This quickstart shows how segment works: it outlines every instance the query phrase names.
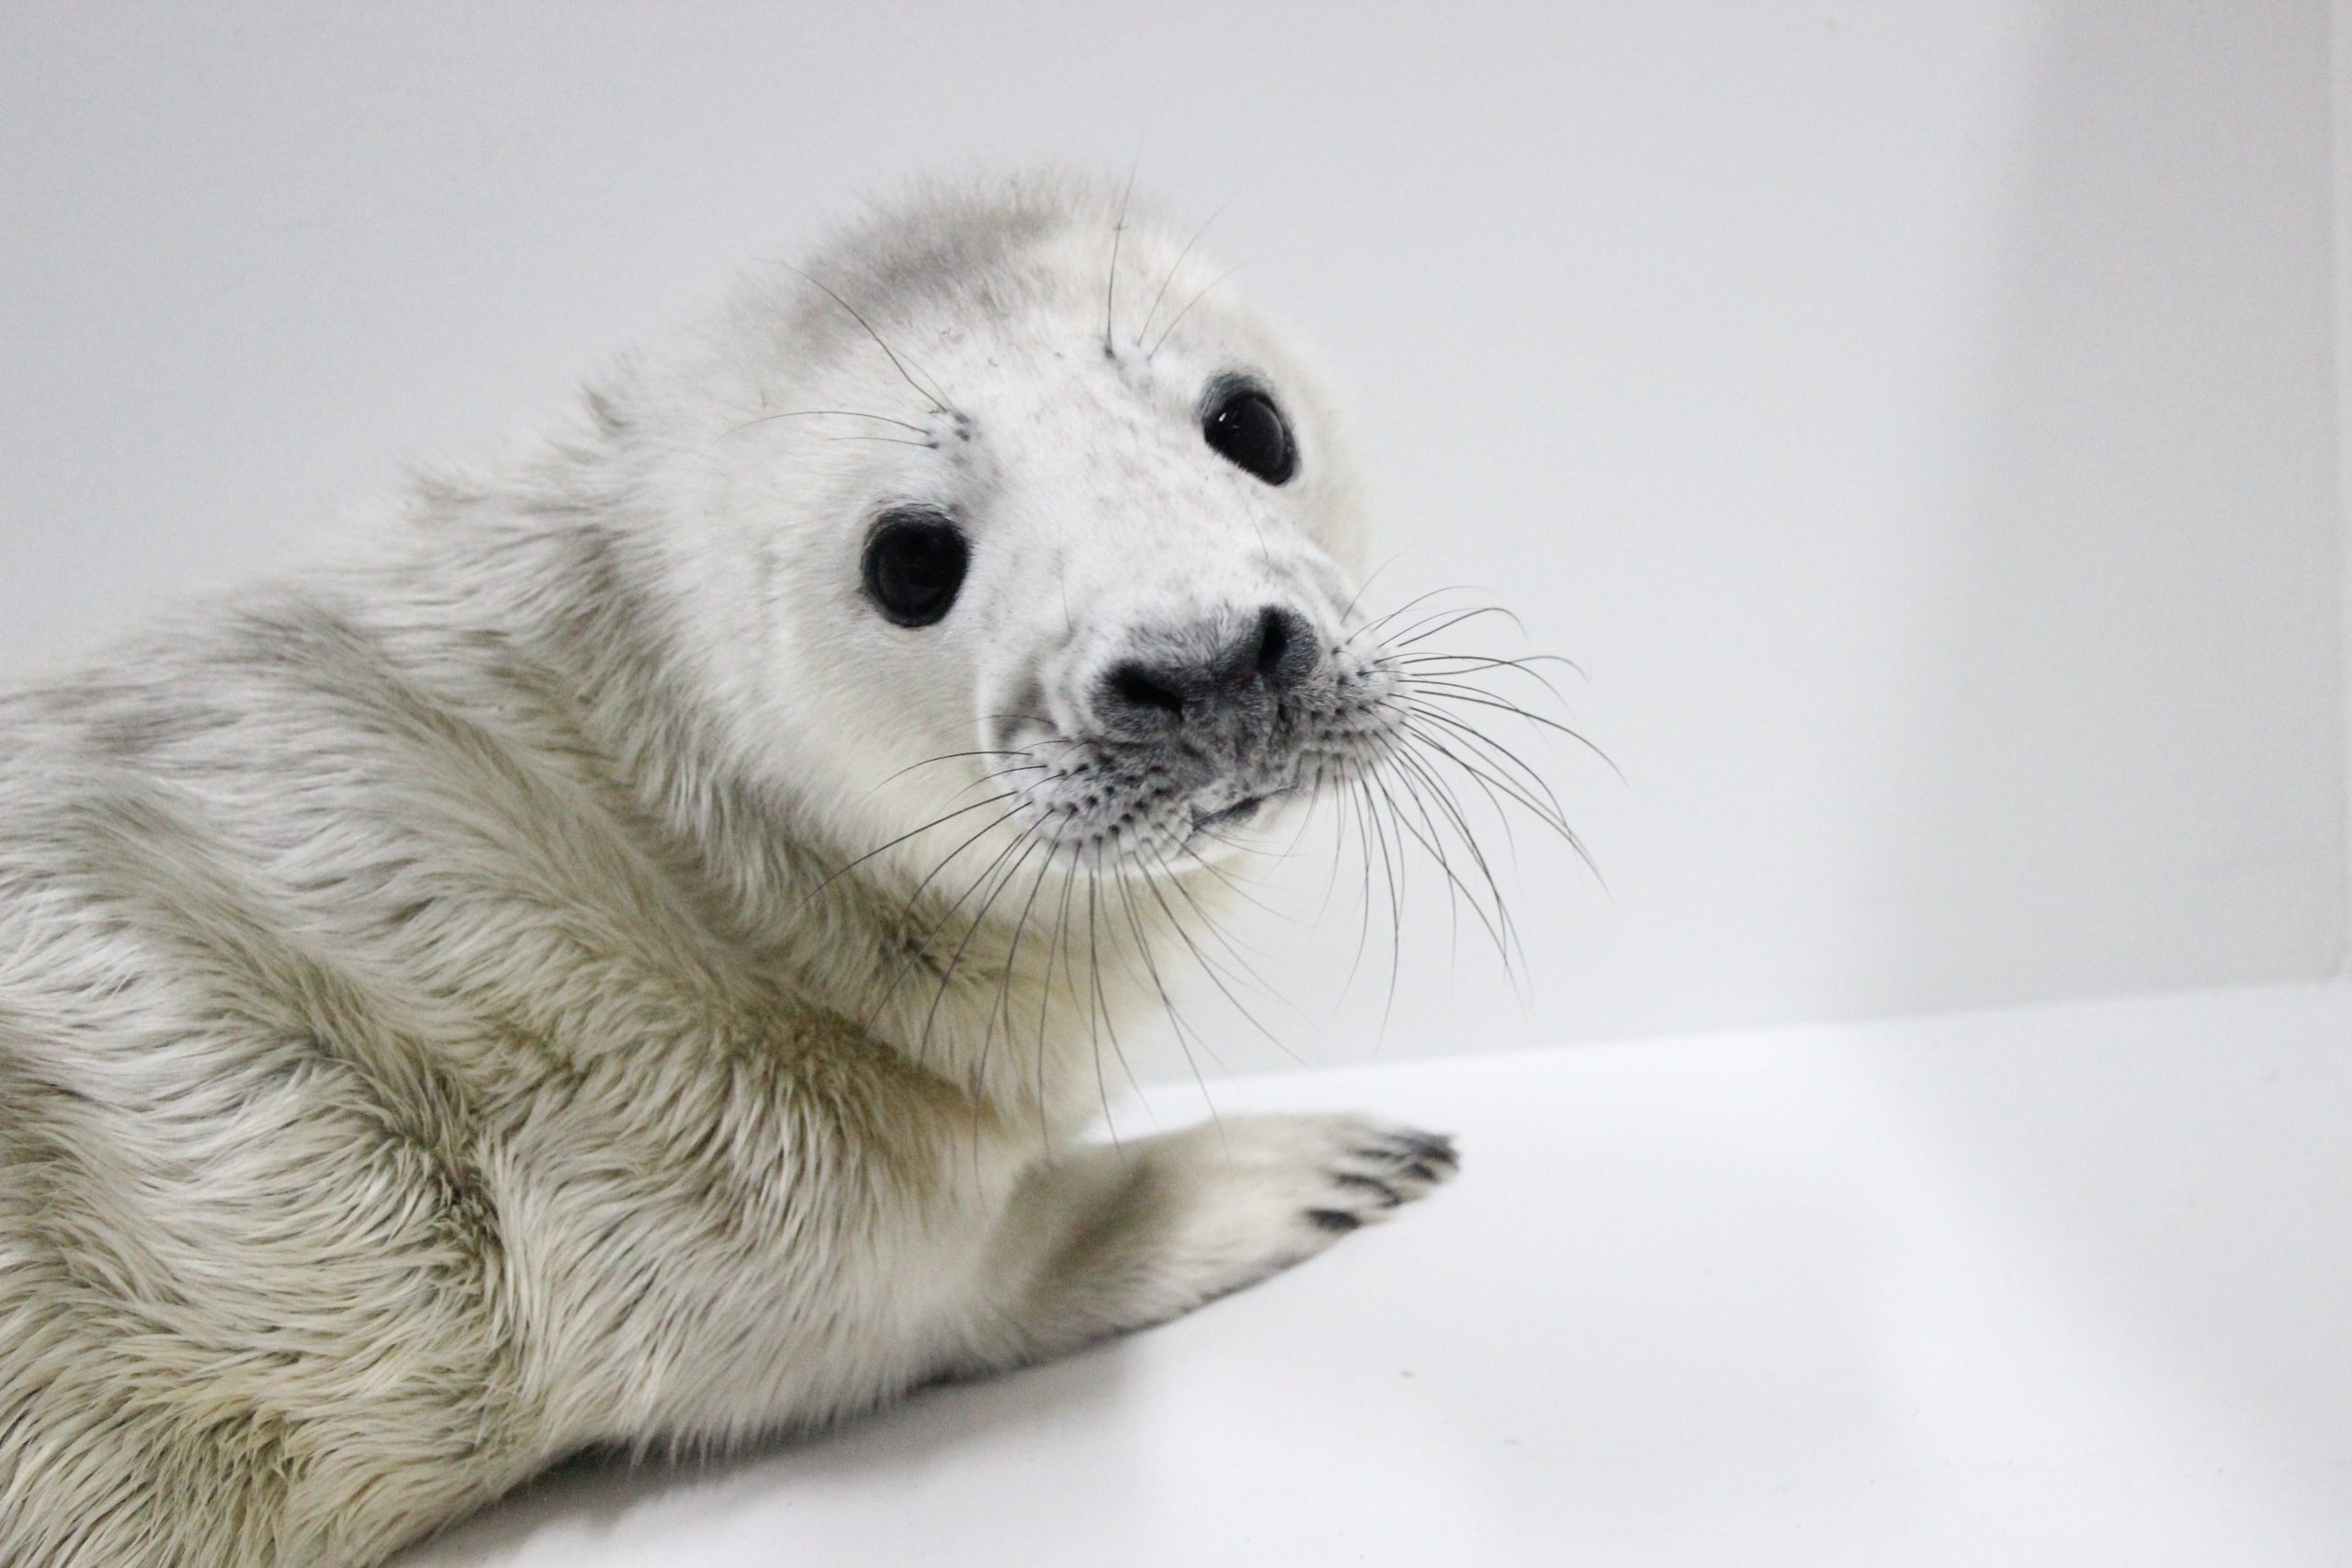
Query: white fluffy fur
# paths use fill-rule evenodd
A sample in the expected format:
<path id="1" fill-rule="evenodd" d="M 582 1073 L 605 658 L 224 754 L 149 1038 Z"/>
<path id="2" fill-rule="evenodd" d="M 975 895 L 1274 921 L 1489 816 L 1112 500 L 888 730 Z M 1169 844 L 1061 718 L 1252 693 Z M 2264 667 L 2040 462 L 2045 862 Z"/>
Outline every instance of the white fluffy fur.
<path id="1" fill-rule="evenodd" d="M 1114 244 L 1117 188 L 1046 179 L 931 193 L 877 214 L 806 265 L 763 268 L 681 348 L 624 366 L 573 425 L 499 470 L 422 481 L 359 557 L 229 599 L 0 704 L 0 1562 L 14 1568 L 368 1563 L 585 1445 L 718 1445 L 867 1407 L 926 1380 L 1016 1365 L 1170 1316 L 1304 1258 L 1452 1171 L 1443 1142 L 1347 1119 L 1263 1119 L 1112 1148 L 1085 1145 L 1105 1021 L 1156 1002 L 1134 949 L 1164 934 L 1168 895 L 1208 902 L 1220 886 L 1181 846 L 1181 813 L 1125 844 L 1053 835 L 1081 817 L 1064 770 L 1010 775 L 982 750 L 1050 759 L 1089 723 L 1090 684 L 1137 626 L 1283 598 L 1306 608 L 1345 687 L 1375 707 L 1377 676 L 1348 645 L 1360 510 L 1328 399 L 1291 349 L 1232 300 L 1182 231 L 1137 213 Z M 973 573 L 945 622 L 892 626 L 860 594 L 859 548 L 876 509 L 912 499 L 953 509 L 973 537 Z M 1238 368 L 1278 389 L 1304 458 L 1291 485 L 1260 485 L 1203 445 L 1202 388 Z M 1001 795 L 998 804 L 859 857 L 946 810 Z"/>

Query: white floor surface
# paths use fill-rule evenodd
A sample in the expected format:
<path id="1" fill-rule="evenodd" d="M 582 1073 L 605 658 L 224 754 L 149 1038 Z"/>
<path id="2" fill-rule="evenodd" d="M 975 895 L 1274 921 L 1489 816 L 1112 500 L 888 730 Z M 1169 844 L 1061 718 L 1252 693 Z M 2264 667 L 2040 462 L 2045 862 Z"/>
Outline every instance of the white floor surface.
<path id="1" fill-rule="evenodd" d="M 2294 987 L 1844 1027 L 1747 1032 L 1215 1084 L 1221 1114 L 1279 1107 L 1365 1109 L 1459 1134 L 1466 1166 L 1457 1183 L 1296 1271 L 1134 1339 L 996 1382 L 934 1391 L 835 1434 L 700 1469 L 575 1465 L 401 1561 L 401 1568 L 749 1568 L 749 1564 L 1636 1565 L 2297 1565 L 2352 1563 L 2352 988 Z M 1198 1089 L 1166 1099 L 1170 1122 L 1199 1114 Z"/>

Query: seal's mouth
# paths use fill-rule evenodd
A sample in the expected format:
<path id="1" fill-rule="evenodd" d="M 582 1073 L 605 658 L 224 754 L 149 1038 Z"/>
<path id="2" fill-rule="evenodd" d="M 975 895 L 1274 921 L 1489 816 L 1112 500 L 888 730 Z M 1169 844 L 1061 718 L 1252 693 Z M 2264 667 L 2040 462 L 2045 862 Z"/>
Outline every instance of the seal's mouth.
<path id="1" fill-rule="evenodd" d="M 1193 809 L 1192 826 L 1194 832 L 1224 826 L 1243 824 L 1254 818 L 1268 797 L 1264 793 L 1247 796 L 1223 807 L 1210 810 Z"/>
<path id="2" fill-rule="evenodd" d="M 1255 839 L 1289 812 L 1380 767 L 1402 741 L 1406 714 L 1394 700 L 1399 677 L 1364 653 L 1329 658 L 1314 677 L 1272 694 L 1176 716 L 1160 733 L 1136 734 L 1135 727 L 1069 733 L 1040 718 L 1034 740 L 1005 733 L 993 742 L 1009 760 L 1001 766 L 1005 787 L 1019 796 L 1023 828 L 1052 845 L 1053 852 L 1102 870 L 1120 863 L 1148 872 L 1173 871 L 1262 846 Z"/>

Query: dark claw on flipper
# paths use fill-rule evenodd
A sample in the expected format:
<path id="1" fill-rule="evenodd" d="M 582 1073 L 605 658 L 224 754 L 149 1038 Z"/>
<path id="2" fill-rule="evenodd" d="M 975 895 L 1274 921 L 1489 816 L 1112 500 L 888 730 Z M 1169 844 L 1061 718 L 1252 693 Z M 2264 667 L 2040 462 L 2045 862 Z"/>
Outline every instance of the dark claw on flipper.
<path id="1" fill-rule="evenodd" d="M 1450 1136 L 1427 1134 L 1408 1137 L 1403 1140 L 1420 1157 L 1458 1168 L 1460 1161 L 1454 1142 Z"/>
<path id="2" fill-rule="evenodd" d="M 1345 1172 L 1335 1175 L 1333 1179 L 1340 1185 L 1363 1189 L 1376 1194 L 1384 1207 L 1397 1207 L 1403 1202 L 1402 1197 L 1392 1186 L 1375 1178 Z"/>

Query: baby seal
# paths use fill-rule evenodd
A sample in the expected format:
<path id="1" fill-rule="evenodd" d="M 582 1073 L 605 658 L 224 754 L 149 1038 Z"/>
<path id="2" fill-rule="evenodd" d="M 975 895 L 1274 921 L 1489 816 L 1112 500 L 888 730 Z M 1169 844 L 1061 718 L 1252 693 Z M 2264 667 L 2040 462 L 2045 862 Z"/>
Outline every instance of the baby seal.
<path id="1" fill-rule="evenodd" d="M 1169 1318 L 1307 1258 L 1453 1174 L 1446 1139 L 1353 1116 L 1238 1119 L 1118 1145 L 1085 1141 L 1120 1022 L 1160 1003 L 1164 956 L 1319 794 L 1353 802 L 1385 854 L 1468 825 L 1431 770 L 1478 756 L 1471 727 L 1439 711 L 1450 664 L 1356 609 L 1363 502 L 1329 395 L 1284 340 L 1234 301 L 1182 230 L 1128 211 L 1118 186 L 1058 176 L 929 192 L 879 212 L 798 267 L 764 266 L 679 347 L 620 365 L 562 430 L 494 470 L 421 479 L 355 554 L 213 604 L 0 703 L 0 1561 L 17 1568 L 368 1564 L 586 1446 L 712 1448 L 831 1420 L 931 1381 L 1015 1367 Z"/>

